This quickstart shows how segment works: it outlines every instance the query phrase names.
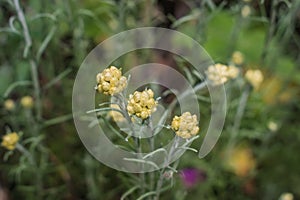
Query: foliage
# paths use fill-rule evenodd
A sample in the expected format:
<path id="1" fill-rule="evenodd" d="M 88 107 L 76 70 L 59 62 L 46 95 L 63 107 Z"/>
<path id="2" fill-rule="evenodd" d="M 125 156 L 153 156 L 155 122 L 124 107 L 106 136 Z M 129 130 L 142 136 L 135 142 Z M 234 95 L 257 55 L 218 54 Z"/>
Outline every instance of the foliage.
<path id="1" fill-rule="evenodd" d="M 0 147 L 0 193 L 6 194 L 14 199 L 151 199 L 158 196 L 155 187 L 141 184 L 153 178 L 159 186 L 160 199 L 279 199 L 283 193 L 292 193 L 295 199 L 300 198 L 299 160 L 296 153 L 300 145 L 299 122 L 299 63 L 300 59 L 299 21 L 300 5 L 299 1 L 270 0 L 266 1 L 216 1 L 209 0 L 199 1 L 171 1 L 173 6 L 167 5 L 165 1 L 95 0 L 82 1 L 74 0 L 61 1 L 7 0 L 0 2 L 0 42 L 2 49 L 0 53 L 0 125 L 2 138 L 9 133 L 17 132 L 19 141 L 11 150 Z M 147 26 L 168 26 L 192 37 L 201 44 L 216 62 L 226 65 L 235 65 L 241 73 L 236 79 L 228 81 L 225 85 L 227 97 L 227 116 L 221 138 L 211 153 L 203 159 L 198 159 L 194 151 L 187 151 L 180 160 L 167 168 L 144 176 L 119 172 L 101 164 L 89 154 L 82 144 L 77 134 L 72 121 L 72 87 L 77 71 L 85 57 L 98 43 L 115 34 L 128 29 Z M 150 60 L 170 65 L 183 73 L 194 87 L 203 81 L 201 76 L 193 71 L 189 64 L 175 56 L 160 51 L 153 56 L 150 50 L 139 50 L 123 56 L 116 60 L 114 64 L 126 70 L 130 67 Z M 202 90 L 197 93 L 201 111 L 200 130 L 205 130 L 210 119 L 209 94 Z M 258 69 L 265 75 L 259 89 L 254 89 L 244 76 L 249 69 Z M 116 135 L 110 136 L 115 144 L 136 150 L 128 144 L 135 145 L 133 139 L 125 142 L 124 135 L 115 130 Z M 167 106 L 173 98 L 172 94 L 163 96 L 168 92 L 157 86 L 149 85 Z M 185 169 L 197 169 L 194 176 L 198 179 L 191 187 L 186 185 Z M 115 123 L 103 112 L 98 123 L 107 124 L 106 130 L 116 129 Z M 162 142 L 168 142 L 172 137 L 170 128 L 162 131 L 160 138 Z M 243 62 L 238 65 L 231 56 L 238 50 L 243 57 Z M 204 137 L 200 132 L 200 136 L 189 148 L 198 150 Z M 99 95 L 95 103 L 107 101 L 107 97 Z M 190 46 L 186 41 L 175 41 L 181 45 Z M 30 97 L 32 101 L 28 100 L 24 102 L 24 97 Z M 172 7 L 175 12 L 165 12 Z"/>

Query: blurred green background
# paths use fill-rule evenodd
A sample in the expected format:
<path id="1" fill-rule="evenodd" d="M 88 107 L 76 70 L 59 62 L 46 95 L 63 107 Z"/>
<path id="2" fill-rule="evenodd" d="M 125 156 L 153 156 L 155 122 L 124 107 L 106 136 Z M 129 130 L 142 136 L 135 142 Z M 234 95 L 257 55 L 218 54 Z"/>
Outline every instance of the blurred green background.
<path id="1" fill-rule="evenodd" d="M 100 42 L 121 31 L 139 27 L 154 26 L 174 29 L 184 33 L 198 41 L 216 62 L 231 63 L 233 52 L 240 51 L 243 56 L 243 63 L 239 65 L 242 74 L 249 68 L 259 68 L 264 73 L 264 80 L 259 90 L 251 90 L 230 156 L 226 156 L 225 152 L 231 139 L 237 109 L 244 90 L 241 78 L 227 84 L 226 88 L 228 101 L 227 116 L 224 129 L 219 141 L 211 153 L 203 159 L 198 159 L 197 154 L 187 151 L 181 159 L 178 170 L 190 168 L 196 169 L 204 176 L 195 182 L 192 187 L 186 187 L 180 172 L 173 175 L 174 186 L 167 192 L 163 193 L 161 199 L 192 199 L 277 199 L 300 198 L 300 158 L 298 154 L 300 143 L 299 103 L 300 67 L 300 0 L 254 0 L 234 1 L 206 0 L 198 1 L 164 0 L 160 1 L 148 0 L 85 0 L 47 1 L 25 0 L 1 0 L 0 5 L 0 107 L 0 118 L 1 136 L 11 131 L 21 134 L 20 141 L 35 158 L 36 166 L 30 162 L 27 156 L 16 150 L 10 151 L 4 148 L 0 148 L 0 199 L 119 199 L 133 184 L 136 174 L 128 174 L 106 167 L 91 156 L 80 141 L 73 124 L 71 103 L 73 83 L 77 72 L 86 55 Z M 131 67 L 144 62 L 145 51 L 130 54 L 115 62 L 126 71 Z M 151 61 L 166 64 L 180 70 L 181 65 L 171 56 L 157 53 Z M 31 42 L 30 46 L 18 11 L 17 2 L 24 14 Z M 34 104 L 27 109 L 20 102 L 23 96 L 31 96 Z M 14 108 L 9 108 L 5 102 L 9 99 L 14 101 Z M 210 112 L 204 109 L 201 114 L 203 120 Z M 198 141 L 192 145 L 198 149 L 202 142 Z M 184 41 L 177 41 L 183 45 L 190 46 Z M 208 103 L 200 102 L 204 107 Z M 33 180 L 36 175 L 39 181 Z"/>

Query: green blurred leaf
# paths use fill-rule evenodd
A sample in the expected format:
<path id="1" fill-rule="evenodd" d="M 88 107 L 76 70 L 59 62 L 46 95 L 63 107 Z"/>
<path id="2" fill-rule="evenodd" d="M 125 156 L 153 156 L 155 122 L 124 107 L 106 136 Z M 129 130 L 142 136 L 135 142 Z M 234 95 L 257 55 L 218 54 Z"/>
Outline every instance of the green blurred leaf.
<path id="1" fill-rule="evenodd" d="M 6 66 L 1 66 L 0 69 L 0 94 L 4 94 L 4 93 L 9 86 L 11 84 L 13 79 L 12 78 L 12 69 L 8 66 L 4 65 Z"/>
<path id="2" fill-rule="evenodd" d="M 20 62 L 17 62 L 15 67 L 17 68 L 15 68 L 16 72 L 15 70 L 16 76 L 16 80 L 20 81 L 27 80 L 30 78 L 30 66 L 28 62 L 22 61 L 18 61 Z"/>

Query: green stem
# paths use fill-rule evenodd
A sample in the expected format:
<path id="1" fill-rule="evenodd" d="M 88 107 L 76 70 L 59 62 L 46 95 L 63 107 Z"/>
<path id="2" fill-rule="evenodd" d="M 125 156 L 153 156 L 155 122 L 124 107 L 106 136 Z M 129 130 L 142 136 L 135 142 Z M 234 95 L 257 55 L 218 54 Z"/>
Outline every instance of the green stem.
<path id="1" fill-rule="evenodd" d="M 238 39 L 240 32 L 240 31 L 245 20 L 245 19 L 241 14 L 241 10 L 238 16 L 237 14 L 236 21 L 236 22 L 232 30 L 229 41 L 230 41 L 227 53 L 228 53 L 227 57 L 231 57 L 231 56 L 233 52 L 236 47 Z M 241 8 L 242 10 L 242 7 Z"/>
<path id="2" fill-rule="evenodd" d="M 18 16 L 19 21 L 21 24 L 23 32 L 24 39 L 25 41 L 25 48 L 23 53 L 23 57 L 28 60 L 31 67 L 31 72 L 32 80 L 34 88 L 35 105 L 36 115 L 37 115 L 33 130 L 34 131 L 36 132 L 35 135 L 38 135 L 40 131 L 40 127 L 38 121 L 40 121 L 42 117 L 42 112 L 40 92 L 40 88 L 38 74 L 37 66 L 36 62 L 33 58 L 33 54 L 31 52 L 30 57 L 28 57 L 29 51 L 32 46 L 32 40 L 25 17 L 24 13 L 20 6 L 19 0 L 13 0 L 14 5 Z M 35 169 L 36 179 L 37 199 L 42 199 L 42 193 L 43 185 L 41 172 L 36 162 L 31 154 L 21 145 L 17 145 L 17 149 L 18 149 L 26 155 L 31 161 L 29 162 L 33 162 L 35 163 L 36 171 Z"/>
<path id="3" fill-rule="evenodd" d="M 143 172 L 142 171 L 139 175 L 141 187 L 141 193 L 142 195 L 145 191 L 145 173 Z M 142 152 L 142 148 L 141 143 L 139 139 L 140 138 L 135 138 L 136 143 L 137 147 L 137 151 L 138 149 L 137 153 L 141 154 Z M 142 156 L 139 156 L 139 159 L 142 159 Z M 144 164 L 142 164 L 142 167 L 144 167 Z"/>
<path id="4" fill-rule="evenodd" d="M 154 133 L 153 123 L 152 121 L 152 117 L 150 117 L 149 120 L 149 124 L 148 124 L 151 130 L 152 134 L 152 135 L 149 139 L 150 147 L 152 153 L 155 149 Z M 150 190 L 153 190 L 154 188 L 154 181 L 155 177 L 154 174 L 155 176 L 154 172 L 150 172 Z"/>
<path id="5" fill-rule="evenodd" d="M 277 0 L 273 0 L 272 2 L 271 9 L 271 17 L 270 26 L 267 33 L 263 49 L 261 56 L 261 63 L 264 63 L 270 47 L 271 41 L 275 31 L 276 25 L 276 10 L 275 5 L 277 4 Z"/>
<path id="6" fill-rule="evenodd" d="M 169 112 L 172 111 L 175 106 L 177 102 L 189 95 L 191 95 L 191 91 L 190 90 L 186 90 L 186 91 L 179 95 L 179 97 L 174 99 L 171 103 L 168 108 Z M 207 84 L 205 80 L 204 82 L 202 82 L 198 84 L 193 88 L 193 92 L 195 93 L 206 87 Z"/>
<path id="7" fill-rule="evenodd" d="M 61 116 L 54 118 L 50 119 L 46 121 L 45 120 L 42 126 L 44 127 L 42 128 L 46 127 L 60 123 L 73 119 L 73 114 L 68 114 L 66 115 Z"/>
<path id="8" fill-rule="evenodd" d="M 36 167 L 37 166 L 36 162 L 34 158 L 28 150 L 24 148 L 21 144 L 17 143 L 16 145 L 16 149 L 18 150 L 27 157 L 29 161 L 32 165 Z"/>
<path id="9" fill-rule="evenodd" d="M 168 155 L 166 159 L 165 158 L 164 166 L 166 166 L 167 167 L 165 167 L 160 171 L 160 175 L 157 183 L 156 190 L 156 195 L 155 200 L 159 200 L 162 189 L 164 177 L 164 173 L 166 169 L 168 166 L 165 165 L 168 165 L 171 160 L 172 157 L 175 152 L 176 149 L 178 145 L 179 139 L 178 135 L 177 137 L 176 135 L 175 138 L 173 145 L 172 145 Z"/>
<path id="10" fill-rule="evenodd" d="M 24 58 L 28 58 L 28 52 L 32 45 L 32 39 L 29 32 L 28 25 L 27 25 L 23 10 L 21 8 L 18 0 L 14 0 L 14 4 L 17 12 L 18 18 L 21 24 L 23 31 L 24 38 L 25 42 L 25 47 L 24 52 L 23 54 Z M 31 68 L 32 81 L 33 81 L 35 97 L 35 102 L 36 100 L 35 106 L 37 114 L 37 119 L 40 120 L 41 118 L 41 105 L 40 92 L 40 88 L 38 78 L 37 65 L 35 61 L 31 58 L 30 57 L 29 61 Z"/>
<path id="11" fill-rule="evenodd" d="M 36 176 L 36 183 L 37 195 L 37 199 L 42 199 L 42 192 L 43 188 L 42 177 L 41 172 L 35 159 L 33 155 L 22 145 L 18 143 L 16 145 L 16 149 L 18 150 L 27 157 L 29 161 L 33 166 L 35 170 L 34 169 Z"/>
<path id="12" fill-rule="evenodd" d="M 236 138 L 238 134 L 238 131 L 240 127 L 241 121 L 243 117 L 247 103 L 249 95 L 251 90 L 251 86 L 250 85 L 246 85 L 246 87 L 240 99 L 239 106 L 238 104 L 237 112 L 235 116 L 234 123 L 232 128 L 231 133 L 227 147 L 227 152 L 230 153 L 234 146 L 236 142 Z"/>
<path id="13" fill-rule="evenodd" d="M 25 41 L 25 49 L 23 54 L 24 58 L 27 58 L 29 49 L 32 45 L 32 40 L 30 35 L 29 32 L 25 17 L 23 12 L 20 6 L 19 1 L 20 0 L 14 0 L 14 4 L 18 15 L 18 18 L 21 24 L 23 31 L 23 33 Z"/>
<path id="14" fill-rule="evenodd" d="M 30 59 L 31 71 L 32 78 L 33 82 L 34 89 L 35 103 L 35 107 L 37 115 L 37 120 L 40 121 L 41 121 L 42 117 L 42 113 L 41 106 L 42 108 L 40 93 L 40 87 L 38 77 L 38 72 L 36 62 L 32 59 Z"/>

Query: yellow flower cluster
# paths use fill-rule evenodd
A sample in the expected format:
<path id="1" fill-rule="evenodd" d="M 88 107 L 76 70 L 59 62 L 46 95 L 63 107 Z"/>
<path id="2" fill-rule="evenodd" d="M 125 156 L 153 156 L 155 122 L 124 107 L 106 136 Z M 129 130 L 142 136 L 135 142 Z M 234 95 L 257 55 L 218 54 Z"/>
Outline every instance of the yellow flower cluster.
<path id="1" fill-rule="evenodd" d="M 14 150 L 16 145 L 18 142 L 19 141 L 19 137 L 17 133 L 15 132 L 7 134 L 2 137 L 2 141 L 1 146 L 2 146 L 9 150 Z"/>
<path id="2" fill-rule="evenodd" d="M 251 14 L 251 7 L 247 5 L 246 5 L 242 7 L 241 12 L 242 17 L 246 18 L 247 17 Z"/>
<path id="3" fill-rule="evenodd" d="M 219 63 L 214 65 L 209 66 L 205 73 L 206 73 L 207 77 L 212 83 L 214 85 L 219 85 L 224 84 L 227 80 L 231 78 L 232 79 L 237 77 L 239 73 L 239 69 L 237 67 L 233 66 L 227 66 Z"/>
<path id="4" fill-rule="evenodd" d="M 141 92 L 135 91 L 132 96 L 132 93 L 129 97 L 128 105 L 127 106 L 127 110 L 130 115 L 135 115 L 140 118 L 143 119 L 144 119 L 148 118 L 151 114 L 152 113 L 156 111 L 156 107 L 157 103 L 154 98 L 154 94 L 152 90 L 151 89 L 147 89 Z"/>
<path id="5" fill-rule="evenodd" d="M 246 176 L 255 168 L 256 162 L 252 154 L 252 150 L 246 147 L 238 147 L 237 148 L 236 147 L 229 158 L 228 163 L 228 164 L 231 169 L 237 176 L 244 177 Z"/>
<path id="6" fill-rule="evenodd" d="M 11 99 L 7 99 L 4 103 L 4 108 L 9 111 L 10 111 L 14 110 L 15 106 L 15 102 Z"/>
<path id="7" fill-rule="evenodd" d="M 227 77 L 232 79 L 236 78 L 239 74 L 239 69 L 237 67 L 230 65 L 229 67 L 228 65 L 227 72 Z"/>
<path id="8" fill-rule="evenodd" d="M 244 61 L 244 57 L 242 53 L 238 51 L 235 51 L 232 55 L 232 59 L 231 57 L 232 62 L 236 65 L 241 65 Z"/>
<path id="9" fill-rule="evenodd" d="M 248 69 L 245 75 L 246 80 L 256 89 L 258 89 L 263 81 L 264 79 L 264 77 L 261 71 L 259 70 L 253 70 L 249 69 L 249 71 Z"/>
<path id="10" fill-rule="evenodd" d="M 25 96 L 21 98 L 21 105 L 25 108 L 32 108 L 33 106 L 33 98 L 30 96 Z"/>
<path id="11" fill-rule="evenodd" d="M 195 115 L 191 115 L 191 113 L 189 112 L 184 112 L 180 117 L 176 116 L 173 119 L 171 124 L 171 128 L 175 131 L 176 135 L 185 139 L 191 138 L 191 137 L 196 135 L 199 131 L 197 116 Z"/>
<path id="12" fill-rule="evenodd" d="M 278 129 L 278 124 L 273 121 L 270 121 L 267 126 L 268 126 L 268 129 L 273 132 L 276 132 Z"/>
<path id="13" fill-rule="evenodd" d="M 115 122 L 121 122 L 125 121 L 125 118 L 120 112 L 116 111 L 110 111 L 109 114 L 109 116 L 111 116 Z M 120 109 L 119 105 L 115 104 L 111 104 L 110 107 L 115 109 L 119 109 L 120 111 Z"/>
<path id="14" fill-rule="evenodd" d="M 112 95 L 116 94 L 120 92 L 126 87 L 127 83 L 127 78 L 123 76 L 121 70 L 116 68 L 115 66 L 111 66 L 111 67 L 106 69 L 101 73 L 97 74 L 96 78 L 97 82 L 97 86 L 96 89 L 100 92 L 106 95 Z"/>
<path id="15" fill-rule="evenodd" d="M 291 193 L 285 193 L 281 194 L 281 195 L 279 199 L 280 200 L 294 200 L 294 195 Z"/>

